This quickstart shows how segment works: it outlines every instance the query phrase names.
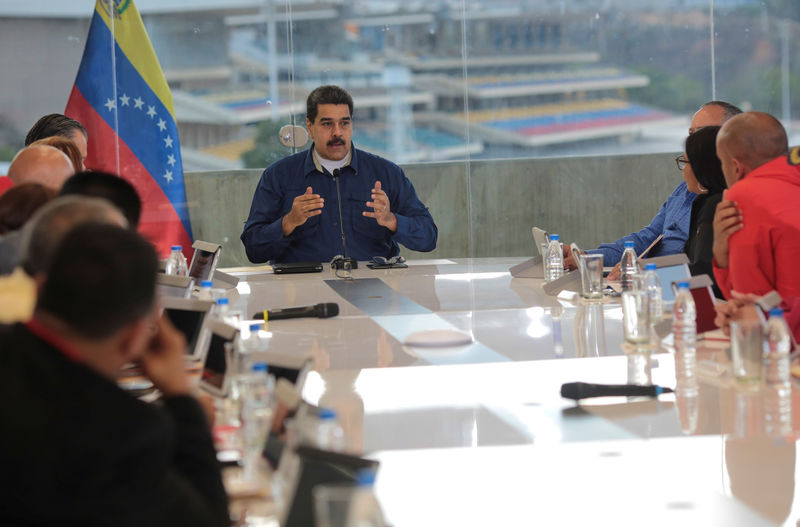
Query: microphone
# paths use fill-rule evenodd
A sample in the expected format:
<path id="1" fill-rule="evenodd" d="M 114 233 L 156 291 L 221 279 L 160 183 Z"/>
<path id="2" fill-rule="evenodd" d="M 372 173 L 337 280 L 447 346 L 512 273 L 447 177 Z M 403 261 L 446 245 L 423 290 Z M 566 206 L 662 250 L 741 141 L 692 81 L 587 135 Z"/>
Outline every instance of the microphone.
<path id="1" fill-rule="evenodd" d="M 563 383 L 561 389 L 561 396 L 568 399 L 578 400 L 587 398 L 613 396 L 633 396 L 656 397 L 664 393 L 672 393 L 672 389 L 655 385 L 631 385 L 633 384 L 621 385 L 593 384 L 581 382 Z"/>
<path id="2" fill-rule="evenodd" d="M 252 316 L 252 319 L 275 320 L 312 317 L 323 318 L 329 318 L 339 314 L 339 305 L 336 303 L 320 303 L 313 306 L 268 310 L 257 313 Z"/>
<path id="3" fill-rule="evenodd" d="M 351 269 L 358 269 L 358 264 L 356 260 L 347 256 L 345 233 L 343 227 L 342 200 L 339 181 L 340 169 L 336 168 L 332 173 L 333 178 L 336 184 L 339 219 L 340 230 L 343 248 L 343 256 L 340 255 L 335 257 L 331 262 L 332 267 L 338 270 L 348 267 Z"/>

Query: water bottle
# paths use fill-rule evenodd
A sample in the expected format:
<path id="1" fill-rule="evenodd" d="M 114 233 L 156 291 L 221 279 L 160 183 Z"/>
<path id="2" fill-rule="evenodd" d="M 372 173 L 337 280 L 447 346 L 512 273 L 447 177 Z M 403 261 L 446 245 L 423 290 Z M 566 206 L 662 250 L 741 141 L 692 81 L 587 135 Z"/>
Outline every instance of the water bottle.
<path id="1" fill-rule="evenodd" d="M 637 258 L 634 248 L 634 244 L 631 240 L 624 242 L 624 249 L 620 263 L 621 280 L 622 290 L 624 291 L 633 290 L 634 286 L 634 280 L 635 276 L 638 271 Z"/>
<path id="2" fill-rule="evenodd" d="M 188 267 L 185 258 L 182 253 L 182 246 L 178 245 L 173 245 L 171 248 L 171 252 L 167 260 L 165 268 L 165 274 L 169 275 L 186 276 L 188 273 Z"/>
<path id="3" fill-rule="evenodd" d="M 678 292 L 674 301 L 673 314 L 673 334 L 676 357 L 676 361 L 681 360 L 685 360 L 694 361 L 696 357 L 696 310 L 693 298 L 689 289 L 689 282 L 685 281 L 678 282 Z"/>
<path id="4" fill-rule="evenodd" d="M 563 261 L 563 254 L 559 240 L 559 235 L 555 234 L 551 234 L 550 239 L 545 256 L 545 282 L 551 282 L 561 277 L 563 273 L 564 264 Z"/>
<path id="5" fill-rule="evenodd" d="M 656 264 L 646 264 L 643 280 L 643 285 L 647 295 L 648 304 L 649 322 L 652 327 L 657 324 L 663 319 L 663 304 L 662 287 L 656 271 Z"/>
<path id="6" fill-rule="evenodd" d="M 766 371 L 766 385 L 771 386 L 790 386 L 790 365 L 791 335 L 783 316 L 782 308 L 777 307 L 770 310 L 766 331 L 765 361 Z"/>
<path id="7" fill-rule="evenodd" d="M 197 296 L 198 300 L 210 301 L 214 302 L 213 293 L 213 282 L 210 280 L 205 280 L 201 282 L 201 286 Z"/>
<path id="8" fill-rule="evenodd" d="M 242 429 L 245 449 L 244 480 L 255 480 L 259 457 L 264 447 L 269 428 L 272 415 L 272 395 L 274 388 L 272 380 L 268 375 L 268 367 L 264 362 L 253 363 L 250 373 L 236 376 L 235 381 L 240 402 Z"/>
<path id="9" fill-rule="evenodd" d="M 239 337 L 235 364 L 235 371 L 239 373 L 246 373 L 250 371 L 256 363 L 259 352 L 264 352 L 267 348 L 267 343 L 261 332 L 263 325 L 262 323 L 254 323 L 249 325 L 249 334 L 246 338 L 242 336 Z"/>
<path id="10" fill-rule="evenodd" d="M 336 412 L 330 409 L 323 408 L 319 410 L 318 419 L 316 443 L 319 449 L 333 451 L 342 451 L 344 446 L 344 434 L 342 429 L 336 419 Z"/>
<path id="11" fill-rule="evenodd" d="M 346 527 L 386 527 L 386 523 L 379 503 L 374 493 L 375 472 L 370 469 L 361 469 L 356 476 L 356 482 L 357 486 L 351 498 L 347 514 Z"/>

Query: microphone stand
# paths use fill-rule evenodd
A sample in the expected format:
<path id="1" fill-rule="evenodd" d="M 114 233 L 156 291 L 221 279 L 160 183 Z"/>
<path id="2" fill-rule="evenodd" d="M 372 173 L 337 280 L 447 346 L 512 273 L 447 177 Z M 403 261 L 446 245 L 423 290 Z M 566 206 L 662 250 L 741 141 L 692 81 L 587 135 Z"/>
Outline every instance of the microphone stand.
<path id="1" fill-rule="evenodd" d="M 333 258 L 331 262 L 332 267 L 337 270 L 348 269 L 358 269 L 358 263 L 355 259 L 347 257 L 346 241 L 343 227 L 342 200 L 339 181 L 340 169 L 337 168 L 333 170 L 332 176 L 336 184 L 338 203 L 338 210 L 340 222 L 340 230 L 342 241 L 344 255 L 339 255 Z"/>

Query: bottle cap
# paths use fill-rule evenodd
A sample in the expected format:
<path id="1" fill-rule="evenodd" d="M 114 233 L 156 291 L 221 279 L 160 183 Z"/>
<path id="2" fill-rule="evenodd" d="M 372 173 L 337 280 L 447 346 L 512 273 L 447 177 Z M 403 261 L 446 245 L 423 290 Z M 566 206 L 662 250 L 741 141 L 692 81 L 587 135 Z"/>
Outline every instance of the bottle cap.
<path id="1" fill-rule="evenodd" d="M 321 408 L 318 413 L 318 417 L 322 420 L 331 420 L 336 418 L 336 413 L 334 410 L 327 408 Z"/>
<path id="2" fill-rule="evenodd" d="M 203 280 L 201 283 L 201 287 L 213 287 L 213 281 L 209 280 Z"/>
<path id="3" fill-rule="evenodd" d="M 182 250 L 182 246 L 180 245 L 172 245 L 171 248 L 172 251 L 180 251 Z"/>
<path id="4" fill-rule="evenodd" d="M 250 332 L 256 332 L 260 330 L 262 326 L 262 324 L 260 323 L 251 323 L 249 327 Z"/>
<path id="5" fill-rule="evenodd" d="M 687 281 L 681 281 L 677 283 L 678 290 L 679 289 L 688 289 L 689 287 L 689 282 Z"/>
<path id="6" fill-rule="evenodd" d="M 773 307 L 775 308 L 770 309 L 769 313 L 770 317 L 776 316 L 781 317 L 783 316 L 783 312 L 782 308 L 778 307 Z"/>
<path id="7" fill-rule="evenodd" d="M 229 302 L 228 298 L 220 298 L 216 300 L 217 305 L 228 305 L 229 303 Z"/>
<path id="8" fill-rule="evenodd" d="M 356 474 L 356 482 L 358 486 L 373 486 L 375 481 L 376 474 L 374 469 L 365 468 L 359 470 Z"/>
<path id="9" fill-rule="evenodd" d="M 647 263 L 649 264 L 646 264 L 645 269 L 647 271 L 654 270 L 658 269 L 657 268 L 656 264 L 651 263 Z"/>
<path id="10" fill-rule="evenodd" d="M 558 234 L 551 234 L 550 237 L 550 241 L 558 241 L 560 238 Z"/>
<path id="11" fill-rule="evenodd" d="M 633 248 L 634 246 L 634 242 L 632 241 L 625 241 L 624 243 L 624 247 L 627 248 Z"/>
<path id="12" fill-rule="evenodd" d="M 262 362 L 257 362 L 252 365 L 251 370 L 253 372 L 262 372 L 267 373 L 268 371 L 268 366 L 266 363 Z"/>

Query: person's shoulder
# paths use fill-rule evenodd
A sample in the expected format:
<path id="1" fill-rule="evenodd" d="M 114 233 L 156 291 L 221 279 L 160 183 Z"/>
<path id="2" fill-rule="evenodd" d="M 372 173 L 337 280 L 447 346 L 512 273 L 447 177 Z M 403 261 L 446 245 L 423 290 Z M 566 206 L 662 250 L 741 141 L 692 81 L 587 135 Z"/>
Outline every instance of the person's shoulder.
<path id="1" fill-rule="evenodd" d="M 264 177 L 268 176 L 275 176 L 279 177 L 283 175 L 287 175 L 303 167 L 308 156 L 308 150 L 304 150 L 288 156 L 287 156 L 275 161 L 266 168 L 262 174 Z"/>

